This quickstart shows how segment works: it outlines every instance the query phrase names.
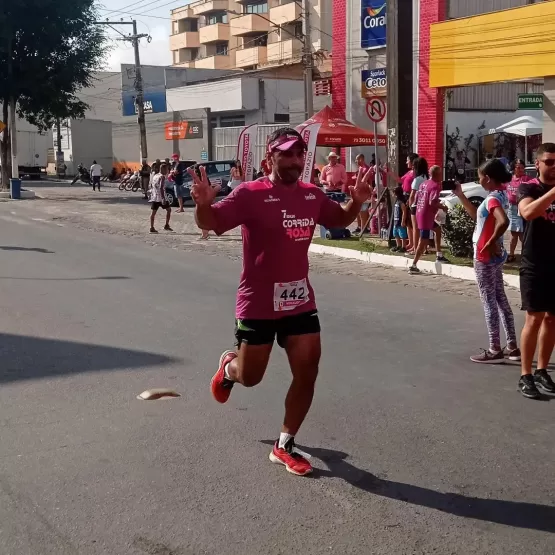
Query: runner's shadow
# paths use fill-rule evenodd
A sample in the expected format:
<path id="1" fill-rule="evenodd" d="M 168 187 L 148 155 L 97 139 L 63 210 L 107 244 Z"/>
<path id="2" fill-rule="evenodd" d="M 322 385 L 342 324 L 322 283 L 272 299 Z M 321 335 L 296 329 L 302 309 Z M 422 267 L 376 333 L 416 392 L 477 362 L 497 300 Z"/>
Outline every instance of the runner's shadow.
<path id="1" fill-rule="evenodd" d="M 360 490 L 380 496 L 434 509 L 457 516 L 501 524 L 518 528 L 524 528 L 555 533 L 555 506 L 542 505 L 525 502 L 478 498 L 454 493 L 444 493 L 421 487 L 380 478 L 347 462 L 348 454 L 343 452 L 319 448 L 298 446 L 326 464 L 328 470 L 315 469 L 314 478 L 340 478 Z M 263 444 L 274 445 L 274 440 L 262 440 Z"/>
<path id="2" fill-rule="evenodd" d="M 0 250 L 9 251 L 16 251 L 33 252 L 47 254 L 54 254 L 54 252 L 44 248 L 30 248 L 15 246 L 0 246 Z"/>

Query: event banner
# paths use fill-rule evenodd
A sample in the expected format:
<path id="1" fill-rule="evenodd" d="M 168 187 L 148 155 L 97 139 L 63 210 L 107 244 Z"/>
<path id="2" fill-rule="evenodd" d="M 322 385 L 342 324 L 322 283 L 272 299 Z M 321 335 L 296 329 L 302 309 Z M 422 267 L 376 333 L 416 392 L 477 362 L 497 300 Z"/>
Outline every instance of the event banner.
<path id="1" fill-rule="evenodd" d="M 361 19 L 361 47 L 364 49 L 378 48 L 386 46 L 386 0 L 361 0 L 361 6 L 362 10 Z"/>
<path id="2" fill-rule="evenodd" d="M 316 150 L 318 133 L 322 123 L 313 123 L 308 125 L 300 130 L 301 135 L 307 145 L 307 150 L 304 169 L 300 180 L 307 183 L 312 183 L 312 176 L 314 165 L 315 154 Z"/>
<path id="3" fill-rule="evenodd" d="M 243 174 L 249 181 L 253 177 L 255 168 L 254 167 L 254 163 L 255 147 L 258 129 L 258 124 L 253 124 L 246 127 L 241 131 L 239 138 L 237 154 L 237 158 L 241 163 Z"/>

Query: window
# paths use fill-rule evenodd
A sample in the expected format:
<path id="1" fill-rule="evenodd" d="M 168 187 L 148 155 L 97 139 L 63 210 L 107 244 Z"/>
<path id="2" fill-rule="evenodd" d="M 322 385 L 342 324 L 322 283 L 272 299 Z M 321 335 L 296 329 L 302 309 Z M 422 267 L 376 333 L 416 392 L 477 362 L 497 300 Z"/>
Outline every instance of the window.
<path id="1" fill-rule="evenodd" d="M 216 55 L 220 55 L 227 56 L 228 54 L 228 43 L 219 43 L 217 44 L 216 45 Z"/>
<path id="2" fill-rule="evenodd" d="M 249 14 L 258 14 L 267 13 L 268 11 L 268 5 L 267 1 L 263 2 L 259 2 L 245 5 L 244 9 L 244 13 Z"/>
<path id="3" fill-rule="evenodd" d="M 249 40 L 247 39 L 244 40 L 244 47 L 248 47 L 267 46 L 268 36 L 268 34 L 264 34 Z"/>
<path id="4" fill-rule="evenodd" d="M 228 16 L 226 12 L 220 12 L 212 14 L 206 16 L 206 25 L 213 25 L 218 23 L 222 23 L 227 24 L 228 22 Z"/>
<path id="5" fill-rule="evenodd" d="M 218 164 L 214 164 L 215 170 L 215 172 L 220 173 L 229 173 L 231 169 L 231 165 L 228 163 L 216 163 Z"/>
<path id="6" fill-rule="evenodd" d="M 236 115 L 232 116 L 220 116 L 220 127 L 240 127 L 245 126 L 245 115 Z"/>
<path id="7" fill-rule="evenodd" d="M 297 38 L 303 38 L 303 31 L 302 22 L 299 22 L 294 24 L 294 28 L 293 33 Z"/>
<path id="8" fill-rule="evenodd" d="M 276 114 L 278 113 L 274 114 L 274 123 L 289 123 L 290 121 L 290 115 L 288 114 Z"/>
<path id="9" fill-rule="evenodd" d="M 191 48 L 190 51 L 190 60 L 193 61 L 199 58 L 199 49 L 197 48 Z"/>

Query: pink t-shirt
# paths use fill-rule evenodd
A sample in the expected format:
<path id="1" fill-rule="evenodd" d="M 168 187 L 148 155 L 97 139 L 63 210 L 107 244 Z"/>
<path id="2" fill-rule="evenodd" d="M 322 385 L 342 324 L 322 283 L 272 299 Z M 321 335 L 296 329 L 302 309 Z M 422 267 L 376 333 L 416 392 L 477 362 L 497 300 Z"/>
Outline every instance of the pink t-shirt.
<path id="1" fill-rule="evenodd" d="M 428 180 L 421 184 L 416 197 L 416 217 L 419 230 L 432 230 L 435 226 L 435 216 L 437 212 L 437 204 L 436 202 L 440 195 L 442 184 L 431 180 Z"/>
<path id="2" fill-rule="evenodd" d="M 345 167 L 339 163 L 338 163 L 333 166 L 329 164 L 324 167 L 321 172 L 320 181 L 326 184 L 325 187 L 327 191 L 341 191 L 343 185 L 347 184 L 347 175 Z"/>
<path id="3" fill-rule="evenodd" d="M 509 203 L 512 205 L 518 205 L 518 191 L 521 183 L 528 182 L 532 179 L 528 176 L 524 175 L 520 177 L 513 176 L 512 181 L 506 184 L 506 189 L 508 197 Z"/>
<path id="4" fill-rule="evenodd" d="M 240 319 L 276 319 L 314 310 L 316 306 L 313 288 L 308 279 L 309 264 L 308 251 L 316 224 L 321 224 L 329 228 L 338 227 L 345 213 L 339 204 L 329 199 L 324 192 L 314 185 L 301 182 L 292 187 L 275 184 L 266 179 L 241 184 L 227 197 L 213 206 L 217 224 L 215 231 L 220 235 L 238 226 L 242 226 L 243 250 L 243 266 L 237 298 L 236 317 Z"/>
<path id="5" fill-rule="evenodd" d="M 413 170 L 409 170 L 408 172 L 401 177 L 402 183 L 402 188 L 404 193 L 410 194 L 411 190 L 412 183 L 414 179 L 414 172 Z"/>

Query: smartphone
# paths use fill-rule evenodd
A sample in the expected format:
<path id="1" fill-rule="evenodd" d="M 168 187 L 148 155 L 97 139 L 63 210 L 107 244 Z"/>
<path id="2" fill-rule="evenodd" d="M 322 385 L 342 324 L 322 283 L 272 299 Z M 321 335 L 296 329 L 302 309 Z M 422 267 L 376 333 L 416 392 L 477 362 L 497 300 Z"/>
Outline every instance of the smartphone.
<path id="1" fill-rule="evenodd" d="M 454 179 L 447 179 L 449 180 L 444 180 L 442 183 L 442 190 L 447 191 L 454 191 L 456 188 L 456 180 Z"/>

